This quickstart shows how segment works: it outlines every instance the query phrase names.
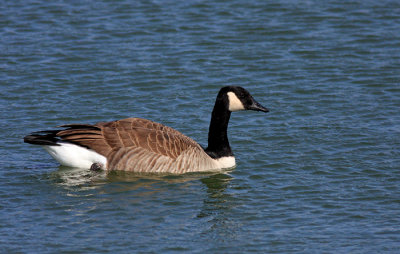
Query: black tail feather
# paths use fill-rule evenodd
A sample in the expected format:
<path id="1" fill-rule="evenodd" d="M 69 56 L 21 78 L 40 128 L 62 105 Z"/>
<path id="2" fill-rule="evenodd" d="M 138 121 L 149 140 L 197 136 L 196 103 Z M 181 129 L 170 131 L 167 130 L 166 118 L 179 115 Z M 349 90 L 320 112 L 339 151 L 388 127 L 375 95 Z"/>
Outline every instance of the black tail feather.
<path id="1" fill-rule="evenodd" d="M 100 130 L 99 127 L 93 125 L 87 124 L 67 124 L 58 126 L 56 127 L 59 127 L 71 129 L 77 129 L 94 130 Z"/>
<path id="2" fill-rule="evenodd" d="M 59 141 L 59 140 L 56 135 L 59 132 L 55 130 L 53 131 L 54 130 L 50 131 L 42 131 L 33 133 L 24 137 L 24 142 L 26 143 L 38 145 L 60 145 L 56 143 Z"/>
<path id="3" fill-rule="evenodd" d="M 63 140 L 68 138 L 69 136 L 73 136 L 77 134 L 77 132 L 73 133 L 69 133 L 64 131 L 73 130 L 77 130 L 80 134 L 97 135 L 91 131 L 100 129 L 96 126 L 92 125 L 80 124 L 68 124 L 66 125 L 57 126 L 66 129 L 58 130 L 47 130 L 34 132 L 24 137 L 24 142 L 26 143 L 38 145 L 45 145 L 56 146 L 61 141 L 77 144 L 82 146 L 84 146 L 75 140 Z"/>

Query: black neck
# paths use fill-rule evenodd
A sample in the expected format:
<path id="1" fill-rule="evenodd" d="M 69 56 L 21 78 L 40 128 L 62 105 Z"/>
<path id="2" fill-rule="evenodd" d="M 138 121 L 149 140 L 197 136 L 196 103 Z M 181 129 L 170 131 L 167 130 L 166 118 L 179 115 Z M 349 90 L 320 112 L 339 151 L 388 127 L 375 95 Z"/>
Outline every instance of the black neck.
<path id="1" fill-rule="evenodd" d="M 227 107 L 228 103 L 228 99 L 226 95 L 222 96 L 218 96 L 212 113 L 208 137 L 208 146 L 204 151 L 211 157 L 215 159 L 227 156 L 233 156 L 229 143 L 227 133 L 228 125 L 231 113 Z"/>

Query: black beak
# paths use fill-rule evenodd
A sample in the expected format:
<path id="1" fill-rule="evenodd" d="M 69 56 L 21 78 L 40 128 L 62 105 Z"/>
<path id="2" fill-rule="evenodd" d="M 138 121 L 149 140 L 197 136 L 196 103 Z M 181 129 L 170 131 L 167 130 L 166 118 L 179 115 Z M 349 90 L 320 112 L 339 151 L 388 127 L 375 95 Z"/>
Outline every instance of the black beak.
<path id="1" fill-rule="evenodd" d="M 247 110 L 261 111 L 266 113 L 269 112 L 269 109 L 263 106 L 257 102 L 258 101 L 253 100 L 253 104 L 249 106 L 248 106 Z"/>

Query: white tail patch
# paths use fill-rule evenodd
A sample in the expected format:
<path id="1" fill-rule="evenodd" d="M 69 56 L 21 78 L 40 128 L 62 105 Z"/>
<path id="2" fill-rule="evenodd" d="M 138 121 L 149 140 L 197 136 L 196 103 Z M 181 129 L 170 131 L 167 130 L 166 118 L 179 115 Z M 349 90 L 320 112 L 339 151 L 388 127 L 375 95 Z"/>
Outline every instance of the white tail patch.
<path id="1" fill-rule="evenodd" d="M 44 149 L 56 160 L 62 165 L 72 167 L 82 168 L 86 168 L 90 169 L 93 163 L 100 163 L 105 166 L 108 160 L 103 156 L 92 150 L 70 143 L 63 142 L 59 142 L 57 146 L 43 146 Z"/>
<path id="2" fill-rule="evenodd" d="M 229 92 L 227 93 L 229 100 L 229 111 L 233 112 L 236 111 L 244 110 L 245 109 L 243 104 L 239 99 L 234 92 Z"/>

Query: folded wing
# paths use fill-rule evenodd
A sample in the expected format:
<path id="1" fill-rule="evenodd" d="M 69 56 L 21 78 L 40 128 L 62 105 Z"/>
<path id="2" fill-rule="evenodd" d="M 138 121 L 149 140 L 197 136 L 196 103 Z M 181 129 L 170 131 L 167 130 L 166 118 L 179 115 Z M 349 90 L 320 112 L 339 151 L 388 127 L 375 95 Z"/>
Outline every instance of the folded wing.
<path id="1" fill-rule="evenodd" d="M 177 131 L 164 125 L 147 120 L 138 118 L 129 118 L 116 121 L 103 123 L 98 123 L 94 125 L 73 124 L 60 126 L 67 129 L 58 131 L 56 135 L 62 140 L 76 144 L 91 149 L 107 158 L 107 169 L 112 170 L 124 170 L 144 172 L 173 172 L 177 173 L 200 170 L 200 166 L 209 159 L 208 156 L 197 142 Z"/>

